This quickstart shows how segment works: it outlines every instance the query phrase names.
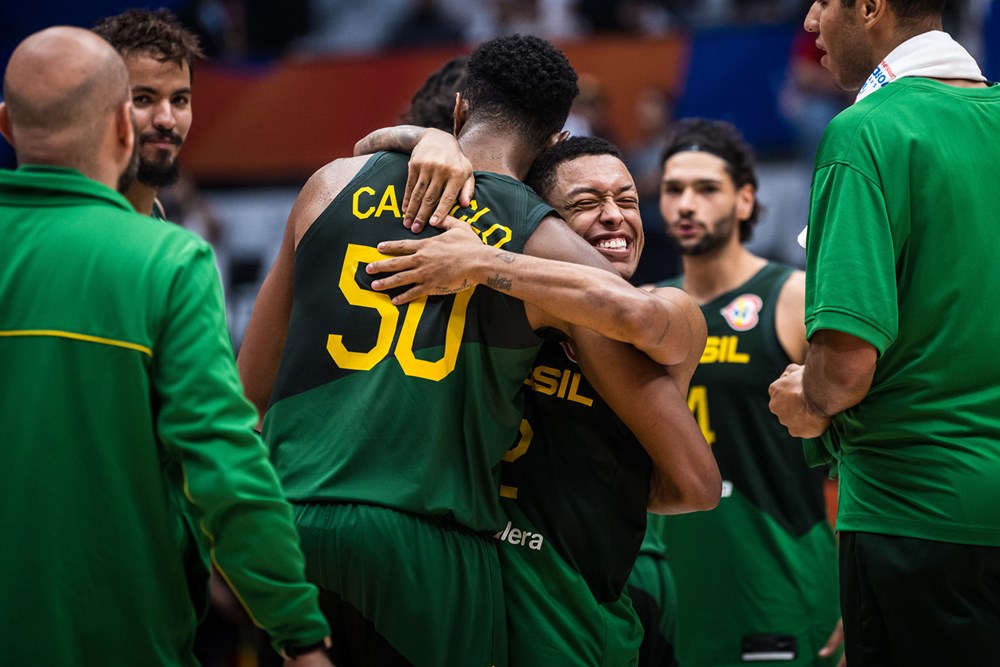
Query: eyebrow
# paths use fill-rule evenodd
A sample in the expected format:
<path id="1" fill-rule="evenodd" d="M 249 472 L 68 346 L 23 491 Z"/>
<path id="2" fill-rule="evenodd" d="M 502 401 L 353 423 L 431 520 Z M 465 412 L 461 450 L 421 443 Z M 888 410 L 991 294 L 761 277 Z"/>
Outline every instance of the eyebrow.
<path id="1" fill-rule="evenodd" d="M 570 198 L 583 194 L 601 194 L 604 190 L 588 186 L 579 186 L 572 189 L 565 195 Z M 626 184 L 619 189 L 615 194 L 620 194 L 628 191 L 632 191 L 636 190 L 635 186 L 631 184 Z"/>
<path id="2" fill-rule="evenodd" d="M 155 94 L 159 92 L 157 89 L 150 86 L 136 85 L 131 88 L 132 94 L 141 93 L 150 93 Z M 191 87 L 184 87 L 175 90 L 170 93 L 171 96 L 181 94 L 191 94 Z"/>
<path id="3" fill-rule="evenodd" d="M 682 184 L 689 183 L 692 185 L 718 185 L 722 183 L 723 179 L 709 178 L 700 178 L 689 181 L 678 178 L 665 178 L 660 181 L 664 184 Z"/>

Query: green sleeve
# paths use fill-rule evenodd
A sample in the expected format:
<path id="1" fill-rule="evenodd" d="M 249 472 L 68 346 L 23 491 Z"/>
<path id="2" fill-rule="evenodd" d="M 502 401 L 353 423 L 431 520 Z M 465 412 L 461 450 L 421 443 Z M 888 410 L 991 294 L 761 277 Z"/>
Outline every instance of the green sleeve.
<path id="1" fill-rule="evenodd" d="M 896 279 L 896 246 L 883 195 L 878 184 L 850 165 L 835 163 L 817 170 L 813 181 L 807 249 L 806 323 L 808 336 L 821 329 L 831 329 L 849 334 L 872 344 L 882 355 L 898 334 L 898 318 Z"/>
<path id="2" fill-rule="evenodd" d="M 169 455 L 177 458 L 183 473 L 183 492 L 194 507 L 195 517 L 210 546 L 212 559 L 256 624 L 269 632 L 276 650 L 291 642 L 301 646 L 319 641 L 330 631 L 318 607 L 318 591 L 304 579 L 304 561 L 290 511 L 260 438 L 253 430 L 257 413 L 243 396 L 226 328 L 221 287 L 212 252 L 208 245 L 192 239 L 189 251 L 176 266 L 165 300 L 159 338 L 154 347 L 153 382 L 159 405 L 156 430 Z"/>

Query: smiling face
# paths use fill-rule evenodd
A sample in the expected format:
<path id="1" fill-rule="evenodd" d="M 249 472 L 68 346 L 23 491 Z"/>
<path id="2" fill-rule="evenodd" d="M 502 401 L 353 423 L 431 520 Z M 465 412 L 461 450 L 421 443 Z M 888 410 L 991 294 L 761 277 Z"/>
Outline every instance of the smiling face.
<path id="1" fill-rule="evenodd" d="M 736 188 L 722 158 L 704 151 L 682 151 L 671 156 L 665 163 L 660 196 L 660 212 L 666 224 L 666 231 L 676 242 L 682 255 L 696 256 L 719 252 L 722 248 L 739 245 L 739 222 L 748 218 L 753 208 L 755 192 L 753 186 L 749 184 Z"/>
<path id="2" fill-rule="evenodd" d="M 156 189 L 176 182 L 179 167 L 177 157 L 190 128 L 192 120 L 191 95 L 191 75 L 187 63 L 162 62 L 148 54 L 134 54 L 126 57 L 125 62 L 129 72 L 133 106 L 139 133 L 137 139 L 139 154 L 139 182 Z"/>
<path id="3" fill-rule="evenodd" d="M 642 225 L 638 207 L 638 195 L 633 179 L 622 161 L 611 155 L 586 155 L 558 164 L 554 186 L 548 196 L 549 201 L 574 231 L 599 251 L 626 280 L 635 272 L 644 244 Z"/>
<path id="4" fill-rule="evenodd" d="M 846 91 L 858 91 L 878 64 L 862 24 L 861 14 L 863 3 L 857 0 L 853 6 L 845 7 L 840 0 L 816 0 L 811 6 L 804 22 L 805 30 L 817 34 L 816 46 L 826 52 L 820 63 L 829 70 L 837 86 Z"/>

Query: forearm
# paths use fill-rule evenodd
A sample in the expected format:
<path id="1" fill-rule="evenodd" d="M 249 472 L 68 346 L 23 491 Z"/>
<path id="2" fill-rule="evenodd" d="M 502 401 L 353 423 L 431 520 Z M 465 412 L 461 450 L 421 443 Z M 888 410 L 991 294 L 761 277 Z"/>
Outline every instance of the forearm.
<path id="1" fill-rule="evenodd" d="M 677 364 L 688 351 L 690 332 L 686 322 L 676 317 L 677 311 L 672 302 L 633 287 L 614 272 L 567 262 L 545 259 L 486 247 L 479 261 L 475 263 L 470 274 L 472 282 L 506 293 L 538 308 L 557 320 L 592 329 L 609 338 L 632 344 L 662 365 Z"/>
<path id="2" fill-rule="evenodd" d="M 419 141 L 422 134 L 427 128 L 411 125 L 403 125 L 375 130 L 356 143 L 354 150 L 354 156 L 366 155 L 384 150 L 408 153 L 412 152 Z"/>
<path id="3" fill-rule="evenodd" d="M 676 381 L 667 371 L 633 348 L 603 339 L 592 331 L 575 328 L 572 333 L 575 347 L 586 376 L 603 398 L 634 434 L 651 459 L 653 466 L 648 510 L 663 514 L 672 514 L 711 509 L 718 503 L 721 492 L 721 477 L 711 449 L 705 440 Z"/>
<path id="4" fill-rule="evenodd" d="M 648 511 L 660 514 L 677 514 L 714 509 L 721 496 L 721 474 L 712 452 L 688 407 L 686 399 L 674 382 L 661 379 L 659 389 L 645 401 L 646 416 L 637 416 L 632 422 L 638 422 L 633 431 L 643 444 L 653 463 Z"/>
<path id="5" fill-rule="evenodd" d="M 838 332 L 823 330 L 814 335 L 807 353 L 803 374 L 803 399 L 806 410 L 819 417 L 830 418 L 861 402 L 870 390 L 874 374 L 877 352 L 873 346 L 855 337 Z"/>

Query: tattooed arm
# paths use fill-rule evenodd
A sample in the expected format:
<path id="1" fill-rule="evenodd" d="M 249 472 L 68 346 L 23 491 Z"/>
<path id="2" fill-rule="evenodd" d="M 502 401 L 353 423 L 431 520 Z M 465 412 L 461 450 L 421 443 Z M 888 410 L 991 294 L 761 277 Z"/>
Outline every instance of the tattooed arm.
<path id="1" fill-rule="evenodd" d="M 375 290 L 413 286 L 392 300 L 398 305 L 424 295 L 450 293 L 482 284 L 524 300 L 527 315 L 535 328 L 554 327 L 563 331 L 572 339 L 586 377 L 642 443 L 654 464 L 649 493 L 649 510 L 658 513 L 679 513 L 710 509 L 718 503 L 721 491 L 721 478 L 713 455 L 687 405 L 686 396 L 691 375 L 704 349 L 707 328 L 700 310 L 687 294 L 673 288 L 652 293 L 629 286 L 597 251 L 570 230 L 559 217 L 545 218 L 524 248 L 527 254 L 517 254 L 484 245 L 466 223 L 448 217 L 444 234 L 428 239 L 385 242 L 378 249 L 395 257 L 367 265 L 368 273 L 400 272 L 372 283 Z"/>
<path id="2" fill-rule="evenodd" d="M 597 251 L 579 237 L 559 218 L 551 216 L 542 221 L 526 245 L 524 254 L 513 253 L 484 245 L 466 223 L 450 218 L 446 221 L 447 233 L 427 239 L 384 242 L 378 250 L 395 257 L 367 265 L 369 274 L 397 272 L 373 283 L 373 289 L 384 291 L 410 285 L 408 290 L 393 299 L 394 304 L 402 304 L 425 295 L 451 293 L 476 285 L 484 285 L 524 301 L 534 328 L 551 327 L 566 331 L 568 325 L 584 326 L 612 339 L 632 344 L 663 365 L 680 364 L 690 353 L 691 317 L 701 318 L 700 311 L 691 299 L 678 290 L 664 296 L 637 289 L 626 282 Z"/>

